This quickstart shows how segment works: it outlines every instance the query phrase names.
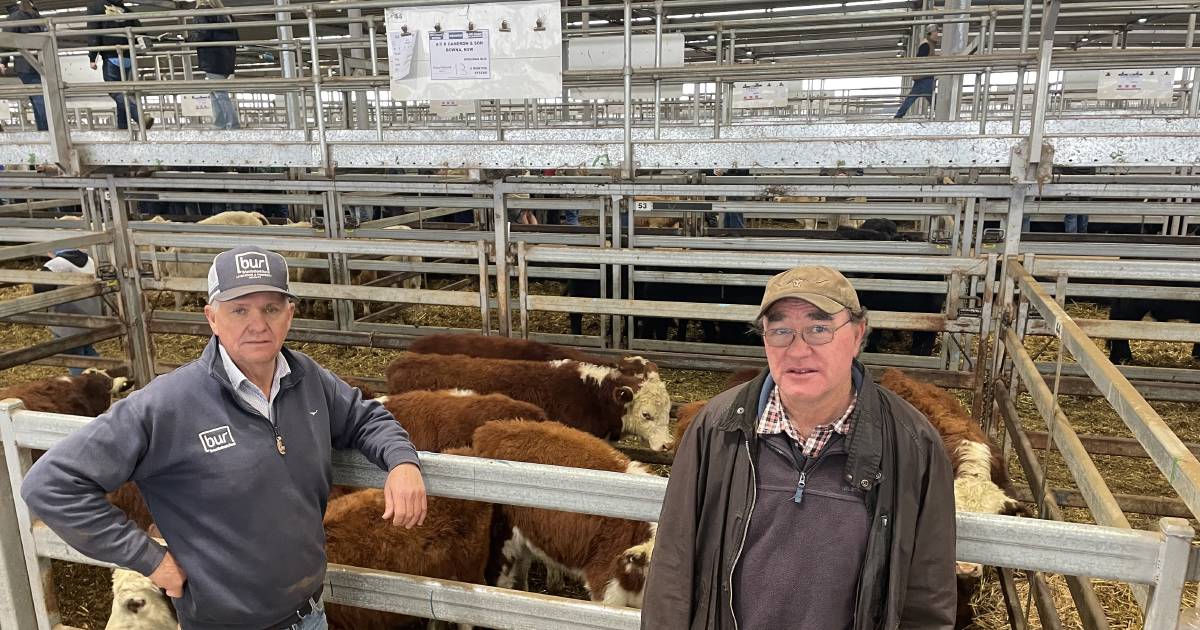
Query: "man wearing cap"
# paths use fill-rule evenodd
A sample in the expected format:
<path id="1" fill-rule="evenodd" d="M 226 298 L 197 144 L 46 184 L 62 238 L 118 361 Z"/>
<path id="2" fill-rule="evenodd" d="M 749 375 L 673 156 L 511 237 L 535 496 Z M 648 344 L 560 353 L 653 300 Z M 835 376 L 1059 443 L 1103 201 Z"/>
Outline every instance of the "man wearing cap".
<path id="1" fill-rule="evenodd" d="M 641 625 L 642 629 L 796 629 L 953 628 L 956 607 L 954 504 L 951 467 L 938 434 L 921 414 L 896 395 L 876 385 L 857 358 L 867 329 L 866 315 L 851 284 L 837 271 L 823 267 L 798 267 L 770 279 L 754 327 L 763 337 L 769 368 L 752 381 L 714 397 L 690 425 L 678 447 L 659 522 L 657 541 L 645 594 Z"/>
<path id="2" fill-rule="evenodd" d="M 322 520 L 331 484 L 331 449 L 355 448 L 389 473 L 384 488 L 387 510 L 380 517 L 405 528 L 421 524 L 426 512 L 425 493 L 416 453 L 404 430 L 378 402 L 369 400 L 303 354 L 282 347 L 294 313 L 285 260 L 276 253 L 252 247 L 240 247 L 216 255 L 209 273 L 209 302 L 204 311 L 214 335 L 199 359 L 158 378 L 57 444 L 32 467 L 21 488 L 28 507 L 69 544 L 86 555 L 142 572 L 172 596 L 183 630 L 315 630 L 327 627 L 320 601 L 326 566 Z M 129 479 L 137 483 L 171 551 L 157 544 L 104 498 Z"/>

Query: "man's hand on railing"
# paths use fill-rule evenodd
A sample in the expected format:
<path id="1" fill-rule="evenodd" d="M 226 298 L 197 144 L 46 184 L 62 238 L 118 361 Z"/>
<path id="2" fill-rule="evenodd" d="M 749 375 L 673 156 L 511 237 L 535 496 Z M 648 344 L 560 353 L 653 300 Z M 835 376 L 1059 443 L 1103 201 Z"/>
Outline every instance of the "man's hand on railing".
<path id="1" fill-rule="evenodd" d="M 96 70 L 97 68 L 97 63 L 94 61 L 90 61 L 90 63 L 89 64 L 91 69 Z"/>

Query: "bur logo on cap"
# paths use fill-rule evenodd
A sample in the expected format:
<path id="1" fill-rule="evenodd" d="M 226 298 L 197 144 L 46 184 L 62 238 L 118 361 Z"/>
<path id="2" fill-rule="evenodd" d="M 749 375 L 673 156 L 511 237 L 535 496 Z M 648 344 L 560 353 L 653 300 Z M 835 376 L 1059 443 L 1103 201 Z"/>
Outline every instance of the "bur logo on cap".
<path id="1" fill-rule="evenodd" d="M 244 252 L 235 255 L 236 278 L 243 279 L 270 278 L 271 275 L 269 263 L 266 255 L 259 252 Z"/>

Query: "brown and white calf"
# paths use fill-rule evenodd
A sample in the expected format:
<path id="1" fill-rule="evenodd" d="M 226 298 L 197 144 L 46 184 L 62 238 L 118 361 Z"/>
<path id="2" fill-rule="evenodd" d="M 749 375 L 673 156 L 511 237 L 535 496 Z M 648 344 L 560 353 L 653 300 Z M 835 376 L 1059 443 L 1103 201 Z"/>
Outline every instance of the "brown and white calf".
<path id="1" fill-rule="evenodd" d="M 110 407 L 113 395 L 131 389 L 133 383 L 124 377 L 112 378 L 102 370 L 88 369 L 82 375 L 57 377 L 22 383 L 0 389 L 0 400 L 11 398 L 20 399 L 27 410 L 62 414 L 94 417 L 103 413 Z"/>
<path id="2" fill-rule="evenodd" d="M 409 346 L 408 351 L 421 354 L 462 355 L 474 357 L 532 361 L 547 361 L 563 359 L 618 368 L 621 373 L 631 376 L 647 377 L 659 374 L 657 365 L 639 356 L 625 357 L 614 363 L 587 354 L 576 349 L 530 340 L 472 334 L 455 334 L 441 333 L 420 338 Z"/>
<path id="3" fill-rule="evenodd" d="M 505 588 L 526 587 L 529 566 L 534 557 L 546 564 L 549 570 L 572 576 L 583 582 L 592 600 L 612 605 L 641 608 L 645 582 L 654 547 L 657 524 L 591 515 L 506 505 L 498 509 L 496 529 L 505 534 L 501 547 L 503 557 L 497 585 Z M 553 422 L 497 421 L 485 424 L 476 431 L 471 451 L 478 457 L 635 474 L 650 474 L 642 465 L 631 461 L 603 440 Z"/>
<path id="4" fill-rule="evenodd" d="M 517 419 L 543 421 L 548 418 L 541 408 L 529 403 L 512 399 L 502 394 L 489 394 L 481 395 L 469 390 L 414 391 L 377 398 L 408 432 L 411 441 L 418 450 L 435 452 L 457 447 L 470 447 L 475 429 L 492 420 Z"/>
<path id="5" fill-rule="evenodd" d="M 365 489 L 338 498 L 330 503 L 324 520 L 328 561 L 333 563 L 434 578 L 484 584 L 489 553 L 493 508 L 492 504 L 429 496 L 427 517 L 423 524 L 412 529 L 397 527 L 381 519 L 385 506 L 382 489 Z M 332 604 L 326 608 L 330 627 L 346 630 L 390 630 L 410 622 L 412 618 L 397 614 Z"/>
<path id="6" fill-rule="evenodd" d="M 601 438 L 616 440 L 623 434 L 636 436 L 655 450 L 668 450 L 671 446 L 669 427 L 670 401 L 664 382 L 656 377 L 643 379 L 625 375 L 615 368 L 568 360 L 542 362 L 475 358 L 459 355 L 442 355 L 403 353 L 387 367 L 388 386 L 391 392 L 463 388 L 480 393 L 500 393 L 538 406 L 551 418 Z"/>
<path id="7" fill-rule="evenodd" d="M 1001 452 L 953 395 L 940 387 L 915 380 L 894 369 L 888 369 L 880 380 L 880 384 L 903 398 L 926 416 L 942 437 L 944 447 L 951 461 L 955 476 L 954 487 L 956 511 L 1011 515 L 1023 513 L 1022 507 L 1012 496 L 1013 490 Z M 959 602 L 955 629 L 970 627 L 974 617 L 969 601 L 980 586 L 984 568 L 976 563 L 956 562 Z"/>

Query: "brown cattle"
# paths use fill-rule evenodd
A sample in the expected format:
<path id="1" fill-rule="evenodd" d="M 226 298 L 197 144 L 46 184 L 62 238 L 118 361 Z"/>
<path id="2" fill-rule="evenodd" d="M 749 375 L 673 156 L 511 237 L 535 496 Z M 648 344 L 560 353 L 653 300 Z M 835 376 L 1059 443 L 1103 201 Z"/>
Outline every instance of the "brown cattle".
<path id="1" fill-rule="evenodd" d="M 669 417 L 670 400 L 663 382 L 656 376 L 643 379 L 623 375 L 615 368 L 567 360 L 541 362 L 475 358 L 459 355 L 440 355 L 403 353 L 387 367 L 388 386 L 393 393 L 418 390 L 467 389 L 480 393 L 499 393 L 541 407 L 550 418 L 603 438 L 616 440 L 623 434 L 633 435 L 648 443 L 653 451 L 670 449 Z"/>
<path id="2" fill-rule="evenodd" d="M 676 409 L 676 422 L 674 430 L 674 442 L 677 446 L 682 440 L 684 434 L 696 416 L 707 405 L 708 399 L 683 404 Z M 725 382 L 724 389 L 728 390 L 754 379 L 761 373 L 761 368 L 744 368 L 731 373 Z"/>
<path id="3" fill-rule="evenodd" d="M 1011 497 L 1012 487 L 1001 452 L 953 395 L 938 386 L 917 381 L 894 369 L 888 369 L 880 380 L 880 384 L 903 398 L 925 415 L 942 436 L 944 447 L 950 458 L 954 475 L 955 511 L 1013 515 L 1022 511 L 1018 502 Z M 958 561 L 956 568 L 960 604 L 956 617 L 955 628 L 959 629 L 971 626 L 974 614 L 969 605 L 963 606 L 977 590 L 983 575 L 982 565 Z"/>
<path id="4" fill-rule="evenodd" d="M 423 524 L 412 529 L 397 527 L 381 519 L 385 505 L 382 489 L 368 489 L 343 496 L 330 503 L 324 520 L 328 561 L 333 563 L 428 577 L 481 584 L 485 583 L 493 509 L 491 504 L 429 496 L 427 516 Z M 390 630 L 412 621 L 412 617 L 330 603 L 326 608 L 330 627 L 343 630 Z"/>
<path id="5" fill-rule="evenodd" d="M 615 367 L 625 375 L 645 377 L 658 373 L 657 365 L 639 356 L 630 356 L 613 363 L 575 349 L 531 340 L 473 334 L 435 334 L 418 339 L 409 346 L 408 351 L 421 354 L 462 355 L 473 357 L 531 361 L 546 361 L 564 359 L 585 363 Z"/>
<path id="6" fill-rule="evenodd" d="M 551 569 L 581 579 L 593 601 L 620 606 L 641 607 L 646 576 L 653 551 L 656 527 L 653 523 L 550 510 L 505 505 L 499 508 L 500 529 L 508 536 L 502 547 L 502 569 L 496 585 L 507 588 L 526 587 L 529 565 L 535 556 Z M 553 422 L 497 421 L 485 424 L 476 431 L 471 450 L 476 456 L 504 460 L 638 474 L 650 474 L 639 464 L 631 461 L 601 439 Z"/>
<path id="7" fill-rule="evenodd" d="M 358 378 L 338 375 L 347 385 L 360 390 L 361 394 L 364 399 L 368 399 L 377 398 L 379 395 L 373 387 L 368 383 Z"/>
<path id="8" fill-rule="evenodd" d="M 408 432 L 413 445 L 419 450 L 436 452 L 451 448 L 470 446 L 474 431 L 487 422 L 494 420 L 517 419 L 543 421 L 548 418 L 542 409 L 530 403 L 514 400 L 502 394 L 479 395 L 469 390 L 441 390 L 437 391 L 413 391 L 395 395 L 385 396 L 377 398 Z"/>
<path id="9" fill-rule="evenodd" d="M 72 415 L 94 417 L 107 411 L 111 404 L 112 395 L 126 391 L 132 387 L 132 382 L 123 377 L 112 378 L 101 370 L 89 369 L 79 376 L 64 376 L 17 384 L 0 390 L 0 400 L 11 398 L 20 399 L 27 410 Z"/>

